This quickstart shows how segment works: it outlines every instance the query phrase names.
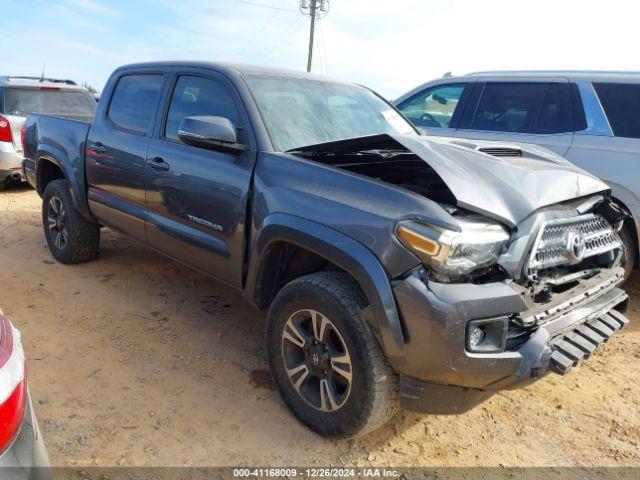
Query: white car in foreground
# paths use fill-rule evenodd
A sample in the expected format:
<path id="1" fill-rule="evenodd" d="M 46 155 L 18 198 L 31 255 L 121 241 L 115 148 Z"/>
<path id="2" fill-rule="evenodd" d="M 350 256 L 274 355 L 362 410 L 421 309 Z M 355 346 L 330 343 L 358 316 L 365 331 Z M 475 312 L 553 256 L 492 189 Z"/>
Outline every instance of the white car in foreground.
<path id="1" fill-rule="evenodd" d="M 49 460 L 33 411 L 27 384 L 25 356 L 21 341 L 20 333 L 3 314 L 0 309 L 0 479 L 50 479 Z"/>

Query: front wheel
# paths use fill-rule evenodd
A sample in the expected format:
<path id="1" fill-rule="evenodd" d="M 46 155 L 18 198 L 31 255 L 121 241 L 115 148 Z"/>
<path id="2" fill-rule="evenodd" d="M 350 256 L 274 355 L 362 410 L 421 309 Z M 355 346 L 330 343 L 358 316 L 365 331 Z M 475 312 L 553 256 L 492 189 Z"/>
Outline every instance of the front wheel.
<path id="1" fill-rule="evenodd" d="M 637 257 L 636 242 L 633 235 L 632 230 L 626 222 L 618 233 L 623 245 L 623 253 L 621 265 L 624 269 L 624 278 L 626 282 L 632 273 L 635 266 Z"/>
<path id="2" fill-rule="evenodd" d="M 100 230 L 99 226 L 84 219 L 76 210 L 71 196 L 64 180 L 54 180 L 47 185 L 43 197 L 42 216 L 45 235 L 50 251 L 57 260 L 65 264 L 73 264 L 87 261 L 95 258 L 99 250 Z"/>
<path id="3" fill-rule="evenodd" d="M 397 378 L 361 313 L 366 303 L 357 284 L 345 272 L 326 272 L 316 273 L 299 278 L 286 285 L 277 295 L 270 310 L 267 322 L 267 351 L 273 376 L 284 400 L 298 418 L 311 429 L 323 435 L 334 437 L 348 437 L 365 434 L 383 425 L 395 414 L 398 408 L 398 387 Z"/>

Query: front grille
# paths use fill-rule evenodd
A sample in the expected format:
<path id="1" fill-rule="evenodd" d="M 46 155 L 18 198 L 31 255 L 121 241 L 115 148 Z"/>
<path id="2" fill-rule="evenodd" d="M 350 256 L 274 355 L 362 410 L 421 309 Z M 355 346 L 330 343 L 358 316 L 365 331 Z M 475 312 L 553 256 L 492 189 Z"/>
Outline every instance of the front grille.
<path id="1" fill-rule="evenodd" d="M 620 240 L 610 225 L 602 216 L 594 214 L 588 214 L 579 216 L 554 220 L 543 223 L 541 227 L 533 247 L 529 262 L 529 272 L 533 273 L 538 270 L 564 265 L 568 265 L 580 263 L 584 259 L 621 247 Z"/>

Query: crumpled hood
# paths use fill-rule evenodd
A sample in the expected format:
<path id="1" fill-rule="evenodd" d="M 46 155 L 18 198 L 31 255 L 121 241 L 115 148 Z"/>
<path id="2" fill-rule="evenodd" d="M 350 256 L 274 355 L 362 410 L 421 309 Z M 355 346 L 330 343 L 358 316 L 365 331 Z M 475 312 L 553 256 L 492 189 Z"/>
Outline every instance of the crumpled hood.
<path id="1" fill-rule="evenodd" d="M 513 227 L 536 210 L 549 205 L 608 190 L 607 184 L 544 148 L 526 144 L 491 142 L 453 138 L 399 135 L 390 135 L 393 139 L 428 163 L 444 181 L 456 198 L 458 206 L 492 217 Z M 522 156 L 496 157 L 474 150 L 487 146 L 511 147 L 522 150 Z"/>

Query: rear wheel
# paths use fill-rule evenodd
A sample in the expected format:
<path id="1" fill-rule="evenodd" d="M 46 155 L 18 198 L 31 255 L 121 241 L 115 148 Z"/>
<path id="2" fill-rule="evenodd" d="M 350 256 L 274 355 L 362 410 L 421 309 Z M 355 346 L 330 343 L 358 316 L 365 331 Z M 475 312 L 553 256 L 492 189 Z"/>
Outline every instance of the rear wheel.
<path id="1" fill-rule="evenodd" d="M 66 184 L 65 180 L 54 180 L 48 184 L 44 192 L 42 213 L 45 236 L 51 252 L 56 259 L 62 263 L 69 264 L 81 263 L 95 258 L 99 250 L 100 230 L 98 225 L 85 220 L 76 210 Z"/>
<path id="2" fill-rule="evenodd" d="M 299 278 L 286 285 L 278 294 L 271 307 L 267 323 L 267 349 L 272 373 L 284 400 L 298 418 L 311 429 L 323 435 L 335 437 L 348 437 L 367 433 L 381 426 L 395 414 L 398 408 L 398 391 L 397 378 L 361 313 L 366 303 L 357 284 L 344 272 L 320 272 Z"/>

